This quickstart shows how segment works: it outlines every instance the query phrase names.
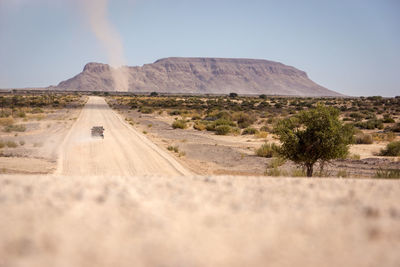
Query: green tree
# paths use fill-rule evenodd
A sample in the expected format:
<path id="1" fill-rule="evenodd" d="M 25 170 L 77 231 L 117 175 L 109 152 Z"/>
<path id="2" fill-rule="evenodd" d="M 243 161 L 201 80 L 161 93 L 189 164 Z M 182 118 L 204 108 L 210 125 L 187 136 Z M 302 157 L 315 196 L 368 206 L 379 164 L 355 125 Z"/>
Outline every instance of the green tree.
<path id="1" fill-rule="evenodd" d="M 231 98 L 235 98 L 238 97 L 238 94 L 233 92 L 229 94 L 230 99 Z"/>
<path id="2" fill-rule="evenodd" d="M 316 108 L 301 112 L 294 116 L 280 121 L 275 127 L 274 132 L 279 138 L 281 145 L 277 152 L 283 157 L 290 160 L 306 168 L 308 177 L 312 177 L 314 164 L 318 162 L 323 165 L 333 159 L 345 157 L 348 153 L 348 145 L 352 143 L 354 132 L 353 126 L 345 125 L 339 120 L 339 110 L 332 107 L 327 107 L 318 103 Z"/>

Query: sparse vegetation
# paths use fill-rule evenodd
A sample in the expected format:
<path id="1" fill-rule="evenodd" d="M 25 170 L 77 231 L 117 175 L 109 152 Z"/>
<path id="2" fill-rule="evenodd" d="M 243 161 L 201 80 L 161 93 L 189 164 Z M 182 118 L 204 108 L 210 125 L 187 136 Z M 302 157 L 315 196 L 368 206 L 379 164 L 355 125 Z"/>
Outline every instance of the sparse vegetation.
<path id="1" fill-rule="evenodd" d="M 381 156 L 400 156 L 400 141 L 396 141 L 398 142 L 392 142 L 387 145 L 386 148 L 382 149 L 380 153 Z"/>
<path id="2" fill-rule="evenodd" d="M 373 137 L 369 134 L 366 134 L 362 133 L 357 135 L 356 135 L 355 139 L 355 143 L 358 144 L 372 144 L 374 140 L 373 141 Z"/>
<path id="3" fill-rule="evenodd" d="M 7 132 L 22 132 L 26 131 L 26 127 L 23 125 L 9 125 L 5 127 L 4 126 L 4 131 Z"/>
<path id="4" fill-rule="evenodd" d="M 132 111 L 142 111 L 145 107 L 153 110 L 157 114 L 161 112 L 169 118 L 164 117 L 163 120 L 170 120 L 170 123 L 179 126 L 175 129 L 194 129 L 200 131 L 206 131 L 219 135 L 255 135 L 253 137 L 267 139 L 270 143 L 273 138 L 279 137 L 275 133 L 276 124 L 283 120 L 298 118 L 302 113 L 318 108 L 318 104 L 336 110 L 337 120 L 345 131 L 346 139 L 353 144 L 363 144 L 367 145 L 375 143 L 399 141 L 396 131 L 400 133 L 400 98 L 365 97 L 355 98 L 311 98 L 281 97 L 262 95 L 256 97 L 235 95 L 228 94 L 224 96 L 160 95 L 150 97 L 149 95 L 121 96 L 109 96 L 108 101 L 112 107 L 119 109 L 127 109 L 128 113 Z M 335 155 L 340 159 L 361 159 L 357 153 L 351 155 Z M 374 151 L 367 146 L 360 148 L 356 146 L 353 150 L 364 149 L 372 156 Z M 346 134 L 353 127 L 357 132 L 353 137 Z M 338 175 L 340 171 L 336 169 L 329 175 Z M 319 159 L 317 163 L 327 161 L 326 159 Z M 311 150 L 321 145 L 315 144 Z M 144 124 L 148 126 L 148 119 Z M 292 174 L 290 169 L 287 174 Z M 142 121 L 140 115 L 138 121 Z M 359 164 L 357 161 L 351 164 Z M 185 134 L 183 131 L 178 134 Z M 251 138 L 251 142 L 256 141 Z M 250 145 L 247 149 L 252 149 Z"/>
<path id="5" fill-rule="evenodd" d="M 261 146 L 261 147 L 256 150 L 256 155 L 260 157 L 264 157 L 269 158 L 276 156 L 277 156 L 278 151 L 278 147 L 276 144 L 272 143 L 273 144 L 267 143 L 266 143 Z"/>
<path id="6" fill-rule="evenodd" d="M 380 169 L 376 172 L 375 177 L 376 178 L 393 179 L 399 179 L 400 177 L 400 169 Z"/>
<path id="7" fill-rule="evenodd" d="M 186 129 L 187 127 L 186 121 L 182 120 L 177 120 L 173 122 L 172 127 L 175 129 L 179 128 L 180 129 Z"/>

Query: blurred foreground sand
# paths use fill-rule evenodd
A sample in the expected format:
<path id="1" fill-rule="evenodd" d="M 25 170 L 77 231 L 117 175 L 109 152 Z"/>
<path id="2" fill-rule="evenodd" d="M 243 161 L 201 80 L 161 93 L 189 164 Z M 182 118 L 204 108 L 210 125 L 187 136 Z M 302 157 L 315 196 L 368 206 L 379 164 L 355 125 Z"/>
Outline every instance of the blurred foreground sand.
<path id="1" fill-rule="evenodd" d="M 171 177 L 149 176 L 127 177 L 0 176 L 0 266 L 77 266 L 315 266 L 400 266 L 400 180 L 387 180 L 324 179 L 249 177 Z"/>

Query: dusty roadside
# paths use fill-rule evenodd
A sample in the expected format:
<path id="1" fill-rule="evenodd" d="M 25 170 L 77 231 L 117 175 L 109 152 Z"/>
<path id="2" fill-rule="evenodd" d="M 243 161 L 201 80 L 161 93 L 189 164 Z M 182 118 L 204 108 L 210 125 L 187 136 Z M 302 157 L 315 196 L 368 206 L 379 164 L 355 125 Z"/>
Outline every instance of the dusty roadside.
<path id="1" fill-rule="evenodd" d="M 309 266 L 376 266 L 397 267 L 400 263 L 400 185 L 399 181 L 361 179 L 324 179 L 245 177 L 236 176 L 176 177 L 148 176 L 118 177 L 44 176 L 2 176 L 0 178 L 0 208 L 2 215 L 0 222 L 0 266 L 98 266 Z"/>
<path id="2" fill-rule="evenodd" d="M 3 145 L 0 151 L 0 173 L 46 174 L 54 172 L 61 143 L 69 130 L 75 122 L 80 113 L 81 109 L 77 107 L 51 108 L 42 107 L 44 108 L 20 108 L 23 113 L 23 117 L 10 119 L 11 118 L 2 118 L 3 121 L 8 120 L 12 120 L 14 127 L 8 132 L 6 126 L 0 127 L 0 140 Z M 86 102 L 87 97 L 82 97 L 80 105 Z M 28 110 L 38 110 L 34 113 L 29 113 Z"/>
<path id="3" fill-rule="evenodd" d="M 187 129 L 175 129 L 171 126 L 175 119 L 179 119 L 179 116 L 169 116 L 165 111 L 161 113 L 144 114 L 134 110 L 120 108 L 117 111 L 138 131 L 146 134 L 149 139 L 160 147 L 166 149 L 171 148 L 170 153 L 187 168 L 194 173 L 201 175 L 251 175 L 264 176 L 268 167 L 275 164 L 274 159 L 255 156 L 255 150 L 261 146 L 266 141 L 270 143 L 277 142 L 270 133 L 267 137 L 260 138 L 253 135 L 219 136 L 207 131 L 200 131 L 196 130 L 191 126 Z M 330 176 L 335 177 L 345 175 L 345 177 L 373 177 L 378 170 L 387 168 L 396 169 L 400 169 L 400 161 L 396 158 L 385 158 L 376 156 L 376 153 L 386 145 L 382 142 L 371 145 L 352 145 L 350 149 L 350 153 L 360 155 L 360 159 L 355 159 L 337 160 L 326 166 L 324 170 L 324 176 Z M 294 164 L 290 162 L 287 162 L 280 166 L 281 175 L 298 175 L 299 172 Z M 174 153 L 175 146 L 178 151 Z"/>

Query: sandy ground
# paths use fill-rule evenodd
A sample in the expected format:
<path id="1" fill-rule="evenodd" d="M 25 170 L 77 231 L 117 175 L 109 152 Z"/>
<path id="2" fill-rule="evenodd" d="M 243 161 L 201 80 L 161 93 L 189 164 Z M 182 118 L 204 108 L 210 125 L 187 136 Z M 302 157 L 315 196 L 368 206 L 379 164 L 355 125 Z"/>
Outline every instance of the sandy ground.
<path id="1" fill-rule="evenodd" d="M 81 109 L 71 109 L 65 108 L 63 109 L 45 110 L 45 113 L 29 116 L 16 120 L 16 124 L 25 126 L 27 131 L 14 133 L 16 132 L 7 133 L 0 130 L 0 140 L 7 141 L 12 141 L 18 143 L 16 148 L 6 148 L 1 149 L 0 162 L 0 173 L 44 174 L 53 173 L 57 167 L 57 161 L 60 151 L 60 146 L 65 138 L 69 130 L 75 122 L 80 113 Z"/>
<path id="2" fill-rule="evenodd" d="M 173 177 L 151 176 L 118 177 L 104 176 L 98 177 L 54 176 L 0 176 L 0 267 L 27 266 L 31 267 L 42 266 L 257 266 L 400 266 L 400 181 L 381 180 L 325 179 L 245 177 Z"/>
<path id="3" fill-rule="evenodd" d="M 99 97 L 90 97 L 76 122 L 68 134 L 61 147 L 61 152 L 56 173 L 64 175 L 114 175 L 118 176 L 145 175 L 151 174 L 156 175 L 188 175 L 191 173 L 184 168 L 170 155 L 149 141 L 146 137 L 134 130 L 117 114 L 109 107 L 103 98 Z M 105 127 L 104 138 L 92 138 L 90 129 L 94 126 L 101 126 Z"/>

